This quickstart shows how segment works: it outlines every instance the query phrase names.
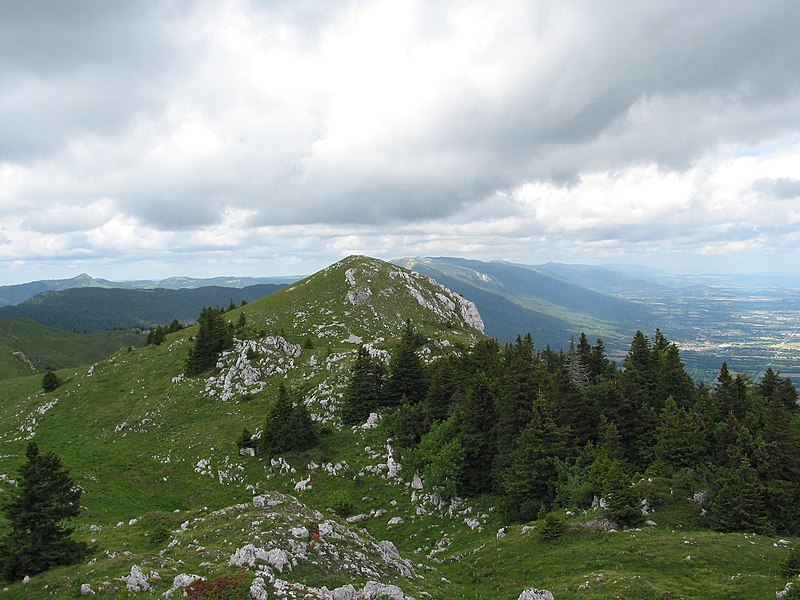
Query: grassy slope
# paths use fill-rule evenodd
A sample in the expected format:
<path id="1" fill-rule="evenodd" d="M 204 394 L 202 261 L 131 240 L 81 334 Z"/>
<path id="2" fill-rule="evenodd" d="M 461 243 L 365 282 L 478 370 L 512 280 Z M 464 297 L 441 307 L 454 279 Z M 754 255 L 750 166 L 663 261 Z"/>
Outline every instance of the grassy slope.
<path id="1" fill-rule="evenodd" d="M 11 598 L 29 598 L 75 595 L 81 583 L 90 582 L 95 589 L 127 573 L 134 564 L 159 570 L 163 578 L 156 591 L 165 592 L 174 573 L 191 572 L 211 577 L 232 571 L 226 561 L 236 548 L 256 539 L 285 548 L 290 542 L 286 529 L 318 518 L 295 507 L 264 509 L 240 508 L 226 516 L 213 513 L 272 489 L 293 494 L 312 510 L 322 510 L 325 519 L 332 518 L 328 508 L 346 498 L 353 514 L 389 511 L 354 524 L 349 530 L 363 539 L 391 539 L 424 579 L 408 580 L 390 569 L 381 571 L 381 580 L 397 582 L 408 594 L 430 593 L 433 598 L 516 598 L 523 587 L 550 588 L 558 598 L 660 598 L 667 592 L 703 598 L 763 598 L 784 586 L 776 565 L 786 551 L 769 538 L 680 531 L 665 513 L 658 528 L 639 532 L 608 533 L 580 532 L 548 545 L 516 525 L 499 541 L 494 534 L 504 524 L 487 497 L 459 506 L 449 515 L 413 499 L 409 484 L 374 467 L 386 461 L 388 430 L 329 430 L 316 449 L 286 457 L 297 472 L 282 472 L 262 457 L 239 457 L 234 441 L 243 426 L 258 430 L 281 380 L 305 394 L 317 412 L 326 408 L 320 399 L 335 398 L 357 344 L 343 341 L 351 335 L 388 338 L 377 345 L 387 347 L 407 316 L 422 325 L 427 335 L 456 342 L 474 338 L 475 333 L 434 318 L 417 303 L 404 298 L 400 276 L 391 277 L 368 262 L 358 279 L 372 278 L 372 288 L 394 290 L 355 307 L 340 301 L 349 290 L 344 271 L 360 264 L 354 259 L 324 274 L 228 314 L 233 323 L 244 310 L 249 326 L 243 337 L 282 332 L 290 342 L 299 343 L 312 336 L 315 348 L 303 350 L 286 377 L 280 374 L 268 378 L 267 386 L 248 400 L 237 394 L 227 402 L 206 395 L 204 378 L 172 381 L 181 371 L 194 329 L 173 333 L 162 346 L 123 350 L 94 367 L 60 371 L 65 384 L 50 395 L 41 391 L 40 376 L 4 381 L 0 401 L 0 474 L 12 475 L 21 461 L 29 426 L 43 449 L 57 451 L 85 492 L 81 503 L 86 509 L 77 523 L 77 537 L 97 540 L 96 560 L 34 577 L 29 585 L 14 584 Z M 350 580 L 361 583 L 372 577 L 343 570 L 314 555 L 299 563 L 291 577 L 309 584 L 335 586 Z M 337 476 L 316 468 L 311 491 L 294 491 L 295 484 L 310 475 L 309 464 L 342 463 Z M 152 542 L 151 535 L 160 522 L 180 544 L 167 549 L 167 541 Z M 482 531 L 469 529 L 464 519 L 478 517 Z M 403 525 L 387 525 L 394 515 L 406 520 Z M 588 578 L 591 589 L 577 590 Z M 344 541 L 330 539 L 331 547 Z"/>
<path id="2" fill-rule="evenodd" d="M 2 318 L 0 322 L 0 348 L 4 347 L 9 348 L 7 352 L 0 351 L 0 379 L 32 373 L 31 366 L 18 356 L 13 356 L 11 352 L 21 352 L 39 373 L 49 369 L 59 369 L 92 363 L 111 354 L 122 347 L 141 345 L 145 339 L 144 334 L 131 330 L 116 330 L 90 334 L 79 334 L 48 327 L 26 318 Z"/>

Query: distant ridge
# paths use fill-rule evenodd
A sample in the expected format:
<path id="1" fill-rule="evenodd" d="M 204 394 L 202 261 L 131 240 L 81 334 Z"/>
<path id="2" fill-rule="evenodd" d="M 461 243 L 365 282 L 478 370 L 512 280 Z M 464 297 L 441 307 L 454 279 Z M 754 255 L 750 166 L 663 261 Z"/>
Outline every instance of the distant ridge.
<path id="1" fill-rule="evenodd" d="M 0 286 L 0 307 L 19 304 L 43 292 L 60 291 L 77 288 L 134 289 L 144 290 L 149 289 L 194 289 L 211 286 L 233 288 L 243 288 L 263 284 L 270 284 L 275 285 L 288 284 L 298 280 L 302 276 L 246 277 L 223 276 L 211 278 L 197 278 L 177 276 L 156 280 L 112 281 L 100 278 L 94 278 L 85 273 L 66 279 L 42 280 L 13 285 Z"/>

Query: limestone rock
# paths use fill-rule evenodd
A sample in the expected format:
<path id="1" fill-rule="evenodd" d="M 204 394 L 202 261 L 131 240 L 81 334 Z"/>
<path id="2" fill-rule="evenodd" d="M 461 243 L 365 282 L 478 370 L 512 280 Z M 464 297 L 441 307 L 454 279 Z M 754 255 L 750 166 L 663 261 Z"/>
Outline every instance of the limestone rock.
<path id="1" fill-rule="evenodd" d="M 91 588 L 90 584 L 85 583 L 81 585 L 80 590 L 80 594 L 81 596 L 85 596 L 96 595 L 95 591 Z"/>
<path id="2" fill-rule="evenodd" d="M 545 590 L 541 590 L 533 588 L 525 588 L 521 593 L 518 600 L 554 600 L 553 594 L 549 591 Z"/>
<path id="3" fill-rule="evenodd" d="M 138 592 L 150 592 L 152 588 L 141 569 L 138 565 L 134 565 L 131 569 L 130 575 L 121 577 L 121 580 L 126 583 L 126 587 L 129 591 Z"/>

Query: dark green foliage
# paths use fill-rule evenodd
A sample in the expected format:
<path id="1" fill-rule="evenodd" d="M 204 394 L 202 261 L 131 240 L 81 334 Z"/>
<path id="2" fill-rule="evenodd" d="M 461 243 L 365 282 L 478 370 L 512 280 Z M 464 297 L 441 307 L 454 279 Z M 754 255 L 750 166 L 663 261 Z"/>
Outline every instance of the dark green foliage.
<path id="1" fill-rule="evenodd" d="M 160 345 L 164 340 L 166 336 L 167 331 L 165 327 L 160 325 L 155 328 L 151 330 L 148 334 L 146 341 L 146 345 Z"/>
<path id="2" fill-rule="evenodd" d="M 73 482 L 57 455 L 51 452 L 41 454 L 36 443 L 29 443 L 26 452 L 27 461 L 20 469 L 17 487 L 3 498 L 2 507 L 11 526 L 10 530 L 0 541 L 0 574 L 7 581 L 17 580 L 43 572 L 55 566 L 71 564 L 80 560 L 88 553 L 87 544 L 71 540 L 72 529 L 63 525 L 65 521 L 79 514 L 81 491 Z"/>
<path id="3" fill-rule="evenodd" d="M 510 519 L 520 521 L 528 521 L 533 519 L 543 505 L 549 506 L 556 497 L 556 484 L 558 480 L 557 460 L 565 455 L 568 429 L 557 425 L 555 418 L 555 406 L 545 395 L 539 394 L 532 409 L 532 417 L 516 441 L 509 466 L 503 470 L 503 489 L 506 501 L 505 512 Z"/>
<path id="4" fill-rule="evenodd" d="M 670 396 L 667 400 L 660 416 L 657 431 L 657 440 L 654 450 L 656 462 L 664 470 L 666 475 L 671 475 L 683 469 L 696 467 L 707 454 L 706 436 L 697 417 L 678 407 L 674 399 Z"/>
<path id="5" fill-rule="evenodd" d="M 456 420 L 451 418 L 446 421 L 436 423 L 418 446 L 406 454 L 406 462 L 413 470 L 422 474 L 426 485 L 446 499 L 456 496 L 460 487 L 465 458 L 464 444 L 458 435 Z"/>
<path id="6" fill-rule="evenodd" d="M 346 390 L 341 412 L 342 419 L 345 424 L 351 425 L 365 422 L 371 412 L 375 411 L 383 402 L 382 392 L 384 387 L 386 370 L 382 362 L 372 357 L 362 345 L 359 349 L 352 371 L 350 381 Z"/>
<path id="7" fill-rule="evenodd" d="M 232 295 L 235 300 L 244 299 L 254 300 L 278 291 L 283 285 L 261 284 L 238 289 L 215 286 L 176 290 L 155 288 L 151 290 L 88 288 L 77 288 L 43 294 L 18 305 L 0 307 L 0 317 L 26 317 L 48 326 L 81 333 L 94 333 L 111 329 L 137 329 L 148 330 L 160 324 L 168 323 L 174 319 L 187 323 L 193 322 L 202 308 L 206 306 L 221 307 Z"/>
<path id="8" fill-rule="evenodd" d="M 462 492 L 471 495 L 489 491 L 492 483 L 490 470 L 486 466 L 493 464 L 496 448 L 493 436 L 493 431 L 496 420 L 495 405 L 496 398 L 490 378 L 480 371 L 475 378 L 473 386 L 457 399 L 453 417 L 462 440 L 465 453 L 462 477 Z"/>
<path id="9" fill-rule="evenodd" d="M 243 329 L 246 325 L 247 321 L 246 316 L 244 312 L 241 312 L 238 318 L 236 325 L 237 329 Z"/>
<path id="10" fill-rule="evenodd" d="M 313 447 L 316 443 L 316 434 L 310 414 L 302 402 L 293 403 L 284 385 L 280 384 L 277 401 L 268 414 L 261 440 L 261 448 L 268 458 L 289 451 L 302 451 Z"/>
<path id="11" fill-rule="evenodd" d="M 458 384 L 453 363 L 449 358 L 442 358 L 435 363 L 432 369 L 431 380 L 424 402 L 426 412 L 431 422 L 444 420 L 449 416 L 452 400 Z"/>
<path id="12" fill-rule="evenodd" d="M 427 417 L 424 407 L 420 404 L 412 404 L 403 396 L 400 407 L 397 410 L 393 418 L 391 427 L 394 439 L 397 445 L 402 448 L 407 448 L 415 446 L 420 443 L 423 437 L 430 429 L 430 422 Z"/>
<path id="13" fill-rule="evenodd" d="M 800 545 L 795 544 L 790 549 L 788 554 L 780 564 L 781 574 L 785 577 L 795 577 L 800 576 Z"/>
<path id="14" fill-rule="evenodd" d="M 391 372 L 386 392 L 386 403 L 393 405 L 399 405 L 403 397 L 409 402 L 415 404 L 423 400 L 427 391 L 426 379 L 421 360 L 417 353 L 417 349 L 423 341 L 409 319 L 406 324 L 400 343 L 391 364 Z"/>
<path id="15" fill-rule="evenodd" d="M 253 447 L 253 442 L 252 435 L 249 429 L 246 426 L 242 431 L 237 441 L 237 445 L 240 449 Z"/>
<path id="16" fill-rule="evenodd" d="M 47 371 L 43 377 L 42 382 L 42 387 L 45 392 L 51 392 L 58 388 L 60 384 L 59 379 L 55 373 L 51 371 Z"/>
<path id="17" fill-rule="evenodd" d="M 222 351 L 233 347 L 233 335 L 232 326 L 225 321 L 223 311 L 211 307 L 207 307 L 202 310 L 199 320 L 199 330 L 194 345 L 191 349 L 185 365 L 186 375 L 196 375 L 211 369 L 215 366 L 219 356 Z"/>
<path id="18" fill-rule="evenodd" d="M 634 338 L 621 373 L 605 356 L 601 340 L 592 347 L 584 334 L 568 353 L 547 349 L 537 352 L 529 335 L 501 349 L 495 341 L 482 341 L 461 354 L 440 359 L 430 369 L 430 387 L 421 402 L 402 395 L 399 408 L 387 416 L 396 448 L 402 449 L 405 464 L 425 477 L 425 485 L 444 495 L 470 496 L 494 491 L 507 518 L 524 522 L 555 507 L 581 509 L 600 499 L 609 517 L 623 527 L 636 526 L 642 519 L 640 500 L 646 496 L 657 503 L 641 474 L 662 482 L 661 487 L 675 492 L 660 499 L 673 504 L 699 490 L 710 490 L 709 516 L 695 523 L 725 531 L 800 533 L 800 431 L 795 389 L 791 382 L 768 370 L 760 384 L 730 373 L 723 363 L 716 387 L 694 386 L 684 370 L 677 346 L 657 330 L 652 343 L 639 331 Z M 365 353 L 359 353 L 349 393 L 352 398 L 369 397 L 369 406 L 379 406 L 381 399 L 370 376 Z M 407 363 L 419 365 L 414 330 L 409 325 L 404 335 Z M 355 394 L 359 380 L 368 393 Z M 367 418 L 366 407 L 354 422 Z M 396 365 L 393 377 L 405 372 Z"/>
<path id="19" fill-rule="evenodd" d="M 553 541 L 561 538 L 566 530 L 566 525 L 564 521 L 554 513 L 551 512 L 546 515 L 542 521 L 539 531 L 540 538 L 546 541 Z"/>
<path id="20" fill-rule="evenodd" d="M 740 531 L 749 531 L 768 534 L 774 531 L 765 507 L 763 497 L 763 488 L 748 458 L 742 457 L 733 467 L 723 467 L 718 470 L 712 490 L 712 498 L 709 512 L 711 527 L 721 532 Z"/>

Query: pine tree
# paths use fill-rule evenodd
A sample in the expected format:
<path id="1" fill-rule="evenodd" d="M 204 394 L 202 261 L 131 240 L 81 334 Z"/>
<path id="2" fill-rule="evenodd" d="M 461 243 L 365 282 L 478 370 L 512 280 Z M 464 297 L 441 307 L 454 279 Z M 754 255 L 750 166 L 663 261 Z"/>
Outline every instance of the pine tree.
<path id="1" fill-rule="evenodd" d="M 18 580 L 27 575 L 35 575 L 56 566 L 71 564 L 83 558 L 88 552 L 87 544 L 70 539 L 73 529 L 63 525 L 64 521 L 79 514 L 81 491 L 73 482 L 58 456 L 51 452 L 41 454 L 36 443 L 29 443 L 26 452 L 27 462 L 21 467 L 17 485 L 3 501 L 2 507 L 11 526 L 10 530 L 0 542 L 0 573 L 8 581 Z"/>
<path id="2" fill-rule="evenodd" d="M 391 373 L 388 384 L 387 397 L 388 403 L 392 405 L 399 405 L 403 396 L 411 404 L 419 403 L 424 399 L 427 389 L 424 370 L 417 349 L 420 344 L 420 336 L 408 319 L 400 343 L 391 365 Z"/>
<path id="3" fill-rule="evenodd" d="M 293 438 L 295 434 L 291 422 L 293 410 L 292 401 L 285 387 L 281 382 L 278 392 L 278 397 L 275 404 L 268 413 L 264 430 L 261 439 L 262 450 L 270 458 L 282 452 L 293 450 Z"/>
<path id="4" fill-rule="evenodd" d="M 452 362 L 448 356 L 439 360 L 433 365 L 430 383 L 423 404 L 428 417 L 431 422 L 442 421 L 448 418 L 454 394 L 457 388 L 456 373 Z"/>
<path id="5" fill-rule="evenodd" d="M 370 413 L 376 410 L 382 403 L 382 394 L 385 376 L 385 368 L 380 361 L 370 356 L 367 350 L 362 346 L 358 351 L 348 386 L 345 392 L 344 400 L 341 413 L 343 422 L 350 425 L 364 422 L 368 418 Z"/>
<path id="6" fill-rule="evenodd" d="M 747 458 L 741 456 L 738 462 L 731 468 L 726 467 L 719 470 L 712 491 L 712 497 L 709 511 L 711 527 L 721 532 L 746 531 L 767 534 L 772 533 L 773 529 L 763 501 L 763 488 L 758 480 L 756 472 Z"/>
<path id="7" fill-rule="evenodd" d="M 556 460 L 564 457 L 567 435 L 566 428 L 558 426 L 555 420 L 556 407 L 544 394 L 540 394 L 533 405 L 531 418 L 516 442 L 509 465 L 502 473 L 503 488 L 505 495 L 506 513 L 511 520 L 531 521 L 543 506 L 549 506 L 555 498 L 558 475 Z"/>
<path id="8" fill-rule="evenodd" d="M 464 447 L 465 455 L 462 483 L 462 492 L 468 495 L 476 494 L 488 491 L 491 487 L 491 471 L 485 467 L 493 463 L 496 449 L 493 437 L 493 430 L 496 422 L 495 405 L 495 394 L 489 377 L 482 373 L 478 373 L 474 384 L 464 396 L 458 398 L 453 412 Z"/>
<path id="9" fill-rule="evenodd" d="M 207 307 L 202 309 L 199 321 L 199 328 L 194 345 L 190 350 L 185 367 L 187 375 L 197 375 L 214 367 L 222 350 L 233 348 L 233 326 L 225 322 L 223 312 L 217 309 Z"/>
<path id="10" fill-rule="evenodd" d="M 707 454 L 707 449 L 705 445 L 705 434 L 695 416 L 678 407 L 674 399 L 670 396 L 666 401 L 665 406 L 660 415 L 655 448 L 655 458 L 659 465 L 665 470 L 665 474 L 672 475 L 683 469 L 696 467 Z"/>

